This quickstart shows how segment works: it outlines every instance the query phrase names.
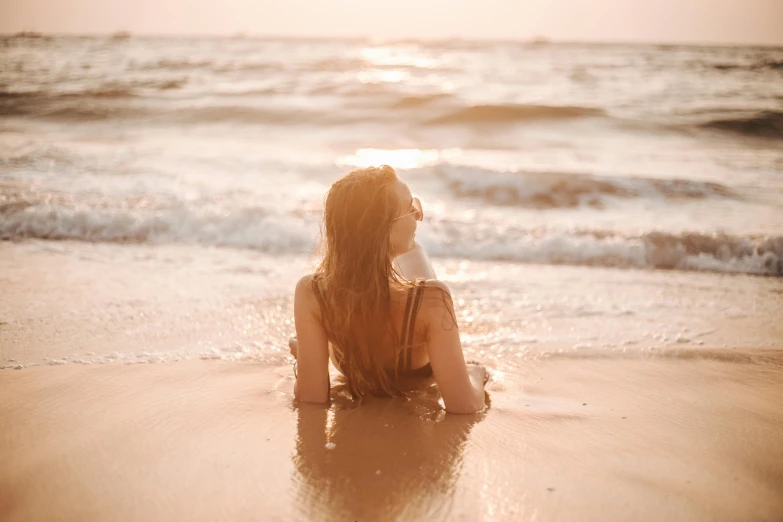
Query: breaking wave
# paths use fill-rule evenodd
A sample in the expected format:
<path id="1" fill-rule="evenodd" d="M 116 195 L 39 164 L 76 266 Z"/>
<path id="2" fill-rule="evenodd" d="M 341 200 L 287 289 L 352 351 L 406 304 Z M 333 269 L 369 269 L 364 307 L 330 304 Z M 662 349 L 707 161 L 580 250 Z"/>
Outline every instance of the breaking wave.
<path id="1" fill-rule="evenodd" d="M 724 234 L 647 232 L 635 235 L 603 230 L 576 230 L 532 229 L 481 222 L 466 222 L 435 218 L 418 236 L 433 255 L 478 260 L 507 260 L 512 262 L 728 272 L 783 276 L 783 237 L 743 236 Z M 197 204 L 170 204 L 149 209 L 142 207 L 76 204 L 69 200 L 56 201 L 49 197 L 8 201 L 0 206 L 0 240 L 38 239 L 120 243 L 181 243 L 260 250 L 273 254 L 307 254 L 315 247 L 320 215 L 282 212 L 257 207 L 205 209 Z"/>
<path id="2" fill-rule="evenodd" d="M 392 104 L 392 108 L 419 108 L 431 104 L 448 100 L 453 96 L 446 93 L 432 93 L 434 94 L 404 96 Z"/>
<path id="3" fill-rule="evenodd" d="M 220 210 L 204 211 L 195 206 L 182 204 L 147 210 L 137 208 L 119 207 L 105 208 L 93 206 L 63 204 L 54 206 L 43 197 L 41 201 L 17 200 L 0 205 L 0 240 L 15 240 L 29 238 L 117 243 L 181 243 L 255 249 L 272 253 L 290 253 L 305 252 L 312 247 L 314 235 L 301 219 L 291 215 L 273 214 L 262 208 L 244 208 L 231 211 Z"/>
<path id="4" fill-rule="evenodd" d="M 610 267 L 689 270 L 783 276 L 783 236 L 771 237 L 745 237 L 718 233 L 714 234 L 692 233 L 672 234 L 653 231 L 636 235 L 627 235 L 610 231 L 590 231 L 529 230 L 510 227 L 503 228 L 482 226 L 467 227 L 466 223 L 444 224 L 436 229 L 436 238 L 426 244 L 433 255 L 482 260 L 500 260 L 527 263 L 580 265 Z"/>
<path id="5" fill-rule="evenodd" d="M 442 178 L 452 194 L 458 197 L 472 197 L 496 205 L 536 208 L 565 208 L 583 206 L 602 208 L 613 198 L 624 198 L 703 199 L 713 197 L 737 197 L 731 189 L 718 183 L 678 179 L 600 177 L 587 174 L 547 172 L 500 172 L 481 168 L 450 165 L 434 166 L 434 174 Z"/>
<path id="6" fill-rule="evenodd" d="M 188 124 L 205 124 L 231 122 L 245 124 L 274 124 L 281 125 L 301 123 L 317 124 L 322 123 L 338 124 L 352 121 L 352 115 L 348 113 L 337 114 L 333 112 L 298 109 L 281 109 L 273 107 L 250 107 L 239 104 L 181 108 L 172 110 L 163 110 L 150 106 L 142 106 L 134 104 L 82 103 L 64 98 L 53 103 L 13 103 L 5 104 L 0 99 L 0 115 L 11 116 L 23 116 L 58 121 L 84 122 L 110 120 L 141 121 L 145 123 Z"/>
<path id="7" fill-rule="evenodd" d="M 764 111 L 751 116 L 733 118 L 717 119 L 699 125 L 704 128 L 755 137 L 783 139 L 783 112 L 773 111 Z"/>
<path id="8" fill-rule="evenodd" d="M 783 69 L 783 60 L 768 59 L 758 62 L 749 64 L 747 63 L 721 63 L 713 64 L 712 67 L 717 70 L 725 71 L 738 70 L 736 69 L 745 70 L 778 70 Z"/>
<path id="9" fill-rule="evenodd" d="M 429 119 L 425 122 L 432 125 L 443 124 L 478 124 L 509 123 L 535 120 L 558 119 L 569 119 L 593 116 L 601 116 L 605 114 L 602 109 L 583 107 L 524 105 L 477 105 L 460 109 L 450 113 Z"/>

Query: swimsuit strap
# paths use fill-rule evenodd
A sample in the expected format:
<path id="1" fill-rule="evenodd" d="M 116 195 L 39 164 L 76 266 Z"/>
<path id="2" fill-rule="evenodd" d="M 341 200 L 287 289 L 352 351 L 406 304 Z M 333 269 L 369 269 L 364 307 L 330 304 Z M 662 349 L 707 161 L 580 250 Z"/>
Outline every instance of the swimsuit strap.
<path id="1" fill-rule="evenodd" d="M 324 297 L 321 289 L 318 283 L 319 275 L 317 274 L 313 276 L 311 283 L 312 285 L 313 291 L 317 299 L 320 308 L 321 314 L 321 323 L 324 331 L 328 332 L 327 326 L 326 315 L 327 308 L 326 307 L 325 297 Z"/>
<path id="2" fill-rule="evenodd" d="M 403 317 L 403 323 L 400 337 L 399 341 L 403 348 L 404 349 L 406 338 L 407 338 L 408 326 L 410 319 L 410 314 L 413 298 L 414 288 L 409 288 L 407 295 L 406 305 L 405 310 Z"/>
<path id="3" fill-rule="evenodd" d="M 311 281 L 312 288 L 318 302 L 321 314 L 321 323 L 322 327 L 327 334 L 327 338 L 329 335 L 329 330 L 327 325 L 326 314 L 327 308 L 325 298 L 318 282 L 319 278 L 319 274 L 314 274 Z M 327 373 L 326 391 L 327 389 L 327 397 L 330 397 L 331 379 Z M 296 376 L 296 369 L 298 361 L 294 362 L 294 370 Z M 340 372 L 346 373 L 341 367 Z"/>
<path id="4" fill-rule="evenodd" d="M 403 367 L 407 370 L 412 369 L 412 352 L 411 348 L 415 331 L 415 323 L 421 300 L 421 296 L 425 279 L 423 278 L 417 278 L 414 282 L 414 288 L 409 288 L 408 299 L 408 306 L 406 306 L 406 326 L 403 331 L 403 335 L 401 338 L 405 352 L 405 361 Z M 414 301 L 410 307 L 412 296 Z"/>

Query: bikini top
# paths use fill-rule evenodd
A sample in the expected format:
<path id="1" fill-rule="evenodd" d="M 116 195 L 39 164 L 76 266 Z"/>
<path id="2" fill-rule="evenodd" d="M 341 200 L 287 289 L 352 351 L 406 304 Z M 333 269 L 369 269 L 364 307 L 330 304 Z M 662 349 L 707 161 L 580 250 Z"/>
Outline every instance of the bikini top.
<path id="1" fill-rule="evenodd" d="M 403 353 L 398 370 L 399 373 L 407 377 L 427 377 L 433 374 L 429 363 L 419 368 L 412 368 L 412 352 L 416 318 L 421 304 L 421 297 L 423 293 L 425 278 L 417 278 L 414 282 L 414 286 L 408 289 L 405 311 L 403 318 L 403 322 L 400 339 L 403 349 Z M 322 312 L 322 323 L 326 326 L 326 302 L 317 280 L 317 275 L 312 278 L 312 286 Z"/>

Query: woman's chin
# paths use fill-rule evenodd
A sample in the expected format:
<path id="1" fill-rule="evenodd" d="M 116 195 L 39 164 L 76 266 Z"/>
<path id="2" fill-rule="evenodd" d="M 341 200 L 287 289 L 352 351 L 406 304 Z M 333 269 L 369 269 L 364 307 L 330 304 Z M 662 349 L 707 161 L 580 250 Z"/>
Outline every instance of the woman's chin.
<path id="1" fill-rule="evenodd" d="M 405 247 L 395 248 L 393 250 L 393 258 L 395 258 L 409 253 L 416 249 L 418 245 L 415 241 L 415 236 Z"/>

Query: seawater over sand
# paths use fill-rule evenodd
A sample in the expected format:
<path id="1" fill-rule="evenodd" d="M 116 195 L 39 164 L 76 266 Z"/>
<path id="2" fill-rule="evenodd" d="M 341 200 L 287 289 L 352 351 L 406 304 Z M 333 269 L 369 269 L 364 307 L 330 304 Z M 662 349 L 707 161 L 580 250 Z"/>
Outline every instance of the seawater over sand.
<path id="1" fill-rule="evenodd" d="M 293 334 L 292 290 L 301 275 L 311 270 L 316 259 L 286 255 L 276 256 L 242 249 L 200 248 L 178 245 L 126 245 L 36 241 L 0 244 L 0 260 L 5 298 L 0 303 L 0 364 L 3 368 L 58 363 L 161 362 L 201 358 L 281 363 L 288 360 L 287 338 Z M 466 355 L 496 364 L 499 370 L 517 370 L 531 360 L 559 353 L 587 354 L 604 352 L 639 353 L 703 347 L 744 348 L 779 348 L 783 333 L 777 316 L 783 299 L 783 280 L 745 275 L 521 264 L 442 258 L 434 261 L 438 275 L 452 288 Z"/>

